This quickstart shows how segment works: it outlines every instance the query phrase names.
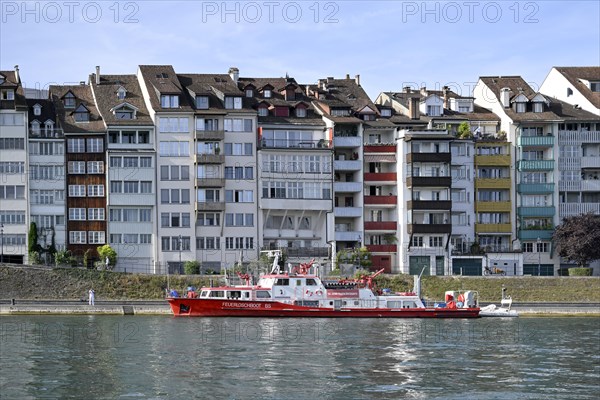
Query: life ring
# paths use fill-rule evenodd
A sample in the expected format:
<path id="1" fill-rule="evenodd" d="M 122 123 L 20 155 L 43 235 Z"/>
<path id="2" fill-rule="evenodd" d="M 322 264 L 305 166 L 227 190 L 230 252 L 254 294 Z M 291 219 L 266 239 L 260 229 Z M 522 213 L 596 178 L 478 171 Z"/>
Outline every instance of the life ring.
<path id="1" fill-rule="evenodd" d="M 462 294 L 463 293 L 459 294 L 458 298 L 458 302 L 460 302 L 464 303 L 465 301 L 464 295 Z"/>
<path id="2" fill-rule="evenodd" d="M 309 290 L 306 290 L 306 295 L 310 297 L 313 296 L 313 292 Z"/>
<path id="3" fill-rule="evenodd" d="M 321 296 L 323 293 L 323 291 L 319 289 L 320 290 L 318 290 L 314 293 L 319 296 Z"/>

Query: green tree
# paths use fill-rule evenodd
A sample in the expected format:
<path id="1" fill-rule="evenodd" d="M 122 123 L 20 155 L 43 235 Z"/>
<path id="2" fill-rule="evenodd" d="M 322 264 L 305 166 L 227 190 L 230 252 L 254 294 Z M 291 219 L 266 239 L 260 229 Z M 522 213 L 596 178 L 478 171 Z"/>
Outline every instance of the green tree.
<path id="1" fill-rule="evenodd" d="M 28 253 L 30 254 L 34 252 L 38 252 L 39 253 L 41 249 L 41 247 L 38 243 L 38 233 L 37 226 L 35 222 L 31 222 L 28 234 Z"/>
<path id="2" fill-rule="evenodd" d="M 57 251 L 54 256 L 56 266 L 62 266 L 71 265 L 73 262 L 73 258 L 71 252 L 65 249 L 64 249 Z"/>
<path id="3" fill-rule="evenodd" d="M 462 122 L 458 127 L 457 134 L 458 132 L 458 137 L 461 139 L 469 139 L 473 137 L 473 135 L 471 131 L 470 126 L 468 122 Z"/>
<path id="4" fill-rule="evenodd" d="M 580 267 L 585 267 L 591 262 L 600 259 L 600 215 L 590 213 L 565 218 L 561 224 L 557 226 L 553 235 L 553 239 L 558 249 L 559 255 L 566 258 L 570 261 L 574 262 Z"/>
<path id="5" fill-rule="evenodd" d="M 336 262 L 336 269 L 338 264 L 352 264 L 361 268 L 366 269 L 372 265 L 371 254 L 365 246 L 360 248 L 356 248 L 346 249 L 342 250 L 337 253 Z"/>
<path id="6" fill-rule="evenodd" d="M 87 249 L 84 254 L 83 257 L 83 262 L 84 268 L 90 268 L 90 259 L 92 256 L 92 249 Z"/>
<path id="7" fill-rule="evenodd" d="M 195 260 L 191 261 L 185 261 L 184 264 L 183 268 L 184 270 L 184 274 L 189 275 L 199 274 L 200 272 L 200 266 L 201 266 L 200 262 L 199 262 Z"/>
<path id="8" fill-rule="evenodd" d="M 106 258 L 108 257 L 109 261 L 109 269 L 113 269 L 117 262 L 117 254 L 116 252 L 110 245 L 106 244 L 107 245 L 100 246 L 96 249 L 102 263 L 105 263 Z"/>

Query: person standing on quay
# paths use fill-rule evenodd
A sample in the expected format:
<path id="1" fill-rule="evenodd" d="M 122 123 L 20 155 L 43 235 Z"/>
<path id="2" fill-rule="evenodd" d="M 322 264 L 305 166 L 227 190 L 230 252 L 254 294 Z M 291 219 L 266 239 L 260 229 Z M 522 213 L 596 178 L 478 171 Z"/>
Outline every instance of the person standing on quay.
<path id="1" fill-rule="evenodd" d="M 88 293 L 89 295 L 88 300 L 88 304 L 91 305 L 95 305 L 95 293 L 93 289 L 90 289 Z"/>

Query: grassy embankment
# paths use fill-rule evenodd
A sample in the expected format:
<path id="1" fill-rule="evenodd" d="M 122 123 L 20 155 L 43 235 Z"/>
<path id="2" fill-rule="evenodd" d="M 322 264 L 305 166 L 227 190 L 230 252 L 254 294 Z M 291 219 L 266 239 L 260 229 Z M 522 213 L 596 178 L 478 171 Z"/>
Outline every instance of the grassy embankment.
<path id="1" fill-rule="evenodd" d="M 41 269 L 0 267 L 0 299 L 68 299 L 75 300 L 85 298 L 89 288 L 94 287 L 98 300 L 115 299 L 162 299 L 167 285 L 167 276 L 132 274 L 71 268 L 59 269 Z M 507 294 L 511 295 L 515 302 L 600 302 L 600 277 L 520 277 L 516 278 L 496 277 L 422 277 L 422 296 L 434 300 L 442 300 L 445 290 L 477 290 L 480 294 L 480 300 L 486 302 L 499 302 L 502 285 L 507 288 Z M 413 277 L 408 275 L 378 276 L 376 281 L 379 288 L 389 288 L 393 291 L 408 291 L 412 289 Z M 182 290 L 189 286 L 208 286 L 211 276 L 188 276 L 170 275 L 170 287 Z M 219 277 L 212 277 L 217 284 Z"/>

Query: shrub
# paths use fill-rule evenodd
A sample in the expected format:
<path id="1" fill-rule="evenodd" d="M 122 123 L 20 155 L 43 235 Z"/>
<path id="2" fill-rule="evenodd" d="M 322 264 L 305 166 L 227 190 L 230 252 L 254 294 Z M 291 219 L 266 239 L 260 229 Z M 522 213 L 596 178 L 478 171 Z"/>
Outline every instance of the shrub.
<path id="1" fill-rule="evenodd" d="M 579 267 L 575 268 L 569 268 L 569 276 L 592 276 L 592 268 L 586 268 Z"/>
<path id="2" fill-rule="evenodd" d="M 184 274 L 188 275 L 199 274 L 200 270 L 200 264 L 199 262 L 194 260 L 195 261 L 186 261 L 184 264 Z"/>

